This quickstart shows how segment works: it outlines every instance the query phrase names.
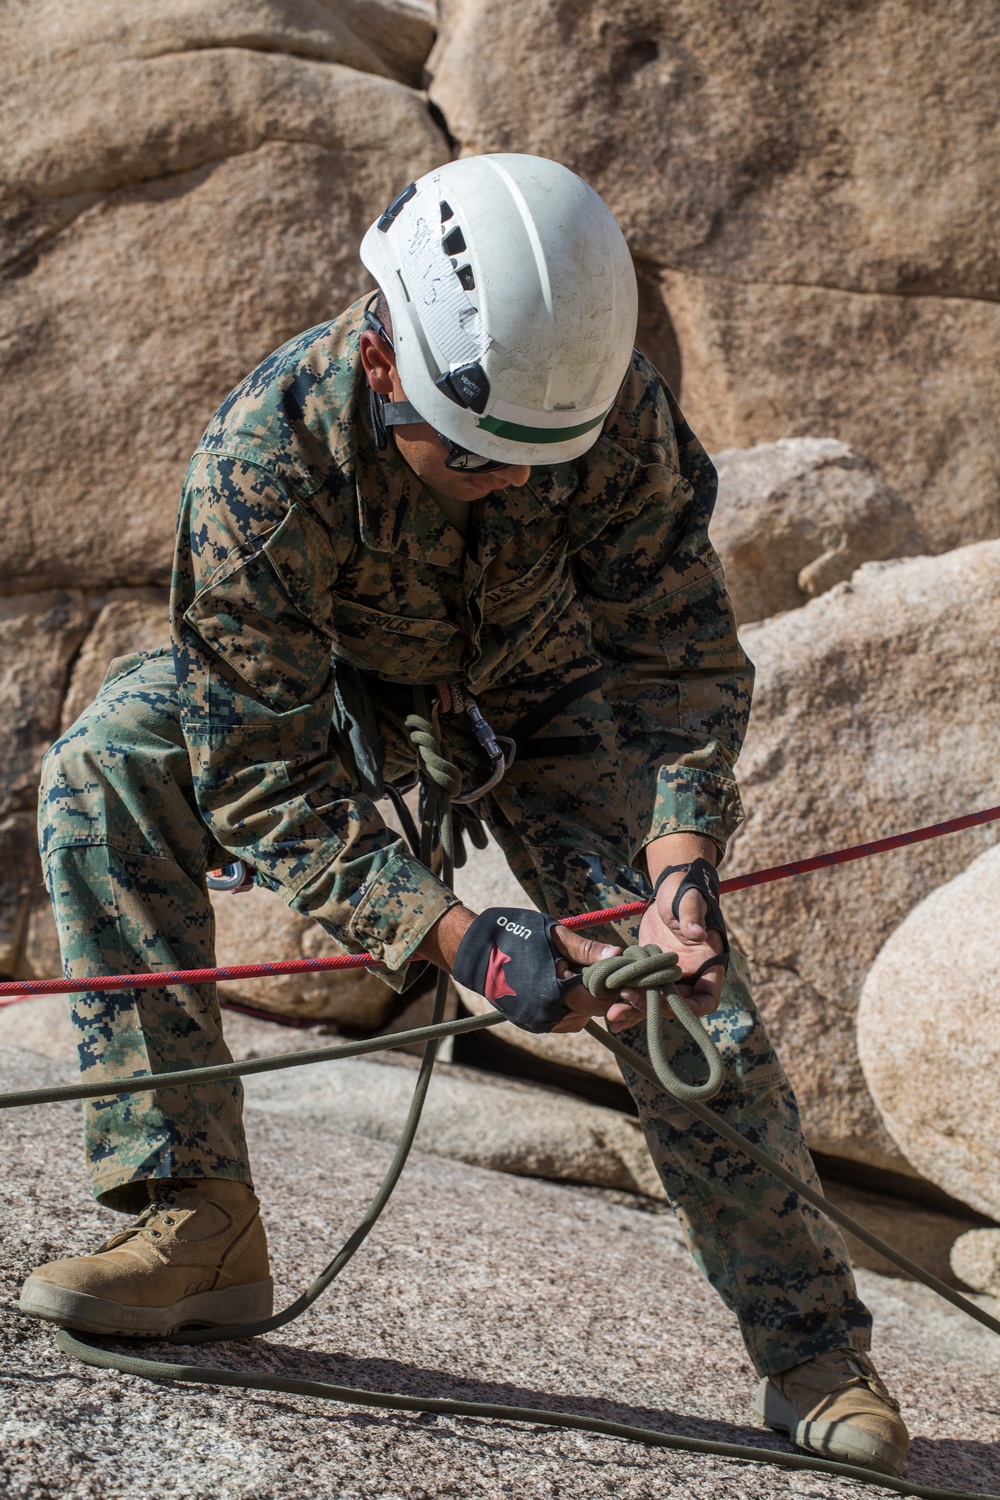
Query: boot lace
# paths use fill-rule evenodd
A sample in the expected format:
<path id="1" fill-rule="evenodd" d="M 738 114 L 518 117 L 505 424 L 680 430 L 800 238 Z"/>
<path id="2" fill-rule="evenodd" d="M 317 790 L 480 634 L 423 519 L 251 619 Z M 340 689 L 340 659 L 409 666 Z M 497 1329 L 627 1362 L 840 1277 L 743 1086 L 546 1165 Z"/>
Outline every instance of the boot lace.
<path id="1" fill-rule="evenodd" d="M 174 1221 L 169 1215 L 171 1210 L 178 1206 L 179 1189 L 174 1188 L 155 1189 L 156 1195 L 141 1211 L 133 1222 L 107 1240 L 99 1249 L 103 1251 L 119 1247 L 137 1234 L 145 1232 L 155 1239 L 162 1235 L 159 1229 L 152 1227 L 153 1222 L 157 1217 L 162 1215 L 165 1224 L 170 1227 Z"/>

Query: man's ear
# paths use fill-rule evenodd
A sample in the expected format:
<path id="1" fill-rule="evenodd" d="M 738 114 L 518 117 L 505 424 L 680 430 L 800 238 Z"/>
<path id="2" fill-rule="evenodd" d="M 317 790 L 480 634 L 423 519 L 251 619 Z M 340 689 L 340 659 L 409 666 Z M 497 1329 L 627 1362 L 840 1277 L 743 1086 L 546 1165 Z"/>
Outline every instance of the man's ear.
<path id="1" fill-rule="evenodd" d="M 369 385 L 378 393 L 385 396 L 391 396 L 393 392 L 395 368 L 391 353 L 380 336 L 371 330 L 364 330 L 360 337 L 360 349 L 362 362 Z"/>

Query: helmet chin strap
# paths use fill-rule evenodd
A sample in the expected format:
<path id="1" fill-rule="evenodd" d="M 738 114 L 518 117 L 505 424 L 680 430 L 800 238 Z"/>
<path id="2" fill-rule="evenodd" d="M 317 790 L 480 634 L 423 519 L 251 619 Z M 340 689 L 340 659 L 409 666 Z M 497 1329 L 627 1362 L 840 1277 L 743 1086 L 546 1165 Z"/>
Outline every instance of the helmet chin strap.
<path id="1" fill-rule="evenodd" d="M 369 402 L 370 420 L 377 450 L 384 451 L 388 444 L 388 427 L 423 424 L 428 420 L 409 401 L 389 402 L 386 397 L 369 386 Z M 505 462 L 488 460 L 471 453 L 433 428 L 446 451 L 446 468 L 458 470 L 470 469 L 482 473 L 507 467 Z M 453 462 L 455 455 L 460 455 L 466 462 Z"/>
<path id="2" fill-rule="evenodd" d="M 385 426 L 410 425 L 422 423 L 426 420 L 409 401 L 390 402 L 382 398 L 382 419 Z"/>
<path id="3" fill-rule="evenodd" d="M 389 402 L 386 397 L 368 386 L 370 422 L 378 451 L 384 451 L 387 446 L 387 427 L 420 423 L 425 420 L 409 401 Z"/>

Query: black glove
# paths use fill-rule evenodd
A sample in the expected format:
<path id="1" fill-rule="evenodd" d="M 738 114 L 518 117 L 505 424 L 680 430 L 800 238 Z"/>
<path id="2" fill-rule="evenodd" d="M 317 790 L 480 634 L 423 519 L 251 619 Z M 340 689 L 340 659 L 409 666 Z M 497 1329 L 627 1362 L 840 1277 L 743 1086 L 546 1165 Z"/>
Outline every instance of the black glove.
<path id="1" fill-rule="evenodd" d="M 568 990 L 581 982 L 579 973 L 564 979 L 558 976 L 555 965 L 562 957 L 550 939 L 557 921 L 536 911 L 494 907 L 479 915 L 461 939 L 451 976 L 461 984 L 487 998 L 509 1020 L 521 1028 L 536 1033 L 549 1032 L 570 1012 L 564 997 Z"/>
<path id="2" fill-rule="evenodd" d="M 686 872 L 671 905 L 672 916 L 679 921 L 679 909 L 682 898 L 690 890 L 697 890 L 706 901 L 707 910 L 705 928 L 719 932 L 723 943 L 723 952 L 705 961 L 693 975 L 686 975 L 678 983 L 692 983 L 710 968 L 722 965 L 724 973 L 728 968 L 730 950 L 727 931 L 720 905 L 720 879 L 717 871 L 709 861 L 703 858 L 698 858 L 688 864 L 669 866 L 660 873 L 654 887 L 654 899 L 661 885 L 667 877 L 679 871 Z"/>

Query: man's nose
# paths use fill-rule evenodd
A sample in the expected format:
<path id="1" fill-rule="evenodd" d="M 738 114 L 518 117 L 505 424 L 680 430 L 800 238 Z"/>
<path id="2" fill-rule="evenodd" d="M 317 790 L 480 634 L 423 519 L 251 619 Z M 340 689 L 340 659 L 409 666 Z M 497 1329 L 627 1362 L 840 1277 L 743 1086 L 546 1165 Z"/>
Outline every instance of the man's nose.
<path id="1" fill-rule="evenodd" d="M 530 476 L 531 470 L 530 466 L 522 465 L 505 467 L 500 473 L 502 484 L 506 487 L 521 487 L 526 484 Z"/>

